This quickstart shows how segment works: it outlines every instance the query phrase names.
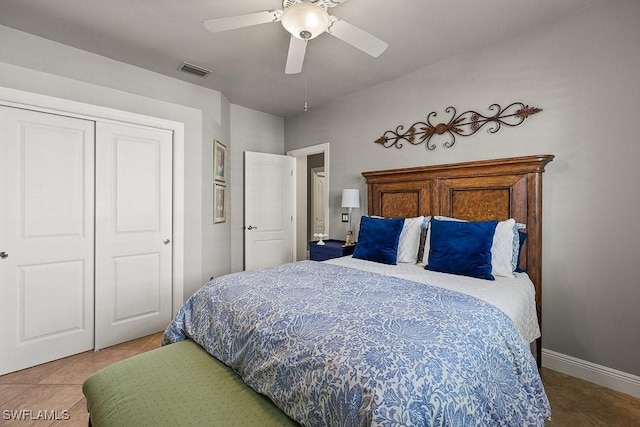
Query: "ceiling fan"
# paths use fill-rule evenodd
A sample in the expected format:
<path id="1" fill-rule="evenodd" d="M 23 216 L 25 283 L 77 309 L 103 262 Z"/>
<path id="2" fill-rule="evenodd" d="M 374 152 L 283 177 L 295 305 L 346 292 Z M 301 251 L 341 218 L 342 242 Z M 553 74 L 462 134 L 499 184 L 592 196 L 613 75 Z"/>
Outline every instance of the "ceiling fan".
<path id="1" fill-rule="evenodd" d="M 388 44 L 367 32 L 334 16 L 329 15 L 326 9 L 342 4 L 345 0 L 283 0 L 283 9 L 268 10 L 241 15 L 209 20 L 203 23 L 208 30 L 214 33 L 261 24 L 272 22 L 281 22 L 283 26 L 291 35 L 285 71 L 286 74 L 296 74 L 302 71 L 307 42 L 321 34 L 326 32 L 376 58 L 386 50 Z"/>

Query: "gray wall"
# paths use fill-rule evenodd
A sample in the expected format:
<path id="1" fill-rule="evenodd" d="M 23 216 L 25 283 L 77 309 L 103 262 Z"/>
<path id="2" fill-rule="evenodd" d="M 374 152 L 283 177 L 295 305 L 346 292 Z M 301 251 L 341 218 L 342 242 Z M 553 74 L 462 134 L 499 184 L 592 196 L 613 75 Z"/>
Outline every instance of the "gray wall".
<path id="1" fill-rule="evenodd" d="M 231 179 L 234 184 L 231 189 L 231 215 L 230 219 L 231 231 L 231 272 L 236 272 L 244 270 L 244 196 L 243 192 L 244 172 L 244 151 L 250 151 L 277 154 L 284 154 L 284 120 L 280 117 L 235 105 L 231 105 L 231 136 L 233 143 L 230 157 L 231 167 Z"/>
<path id="2" fill-rule="evenodd" d="M 340 194 L 342 188 L 361 188 L 363 202 L 367 197 L 361 171 L 548 153 L 557 155 L 544 174 L 543 275 L 543 342 L 544 348 L 640 376 L 640 323 L 638 273 L 637 265 L 640 258 L 640 169 L 637 165 L 640 154 L 637 123 L 640 116 L 640 1 L 619 0 L 601 2 L 498 45 L 463 54 L 392 81 L 359 92 L 285 121 L 285 150 L 290 150 L 329 141 L 331 145 L 331 237 L 342 237 L 346 228 L 340 221 Z M 454 105 L 460 112 L 470 108 L 484 113 L 493 102 L 505 105 L 518 100 L 545 110 L 529 119 L 521 126 L 490 134 L 483 130 L 471 137 L 458 139 L 454 148 L 427 151 L 423 145 L 386 149 L 373 143 L 384 131 L 425 119 L 428 113 L 436 110 L 438 120 L 448 121 L 444 108 Z M 365 213 L 364 208 L 354 214 Z"/>

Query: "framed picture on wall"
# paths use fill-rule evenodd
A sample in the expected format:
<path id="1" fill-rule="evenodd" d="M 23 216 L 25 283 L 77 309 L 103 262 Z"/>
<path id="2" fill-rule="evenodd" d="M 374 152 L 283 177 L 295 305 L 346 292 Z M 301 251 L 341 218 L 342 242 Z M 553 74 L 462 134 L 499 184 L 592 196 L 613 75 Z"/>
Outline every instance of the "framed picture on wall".
<path id="1" fill-rule="evenodd" d="M 225 165 L 226 159 L 226 146 L 214 139 L 214 180 L 222 182 L 226 182 L 226 169 Z"/>
<path id="2" fill-rule="evenodd" d="M 214 183 L 213 206 L 213 223 L 222 223 L 226 221 L 225 202 L 226 190 L 226 186 L 222 185 L 218 183 Z"/>

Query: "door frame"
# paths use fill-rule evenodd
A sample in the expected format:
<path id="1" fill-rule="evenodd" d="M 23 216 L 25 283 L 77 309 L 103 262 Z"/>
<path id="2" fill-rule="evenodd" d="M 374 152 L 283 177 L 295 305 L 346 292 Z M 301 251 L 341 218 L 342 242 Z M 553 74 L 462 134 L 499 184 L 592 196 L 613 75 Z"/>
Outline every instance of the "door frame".
<path id="1" fill-rule="evenodd" d="M 183 305 L 184 273 L 184 124 L 179 122 L 80 102 L 8 88 L 0 87 L 0 105 L 25 109 L 101 122 L 123 122 L 129 124 L 168 130 L 173 132 L 173 200 L 172 213 L 173 217 L 172 272 L 172 311 L 174 316 Z"/>
<path id="2" fill-rule="evenodd" d="M 287 151 L 286 155 L 296 157 L 296 165 L 297 171 L 295 183 L 296 199 L 296 218 L 302 218 L 304 221 L 296 221 L 296 260 L 306 259 L 307 248 L 308 242 L 306 241 L 307 231 L 307 159 L 308 155 L 320 154 L 324 154 L 325 182 L 325 233 L 330 235 L 329 195 L 330 191 L 330 144 L 328 142 L 310 146 L 304 148 Z M 304 258 L 300 257 L 302 253 L 306 254 Z"/>

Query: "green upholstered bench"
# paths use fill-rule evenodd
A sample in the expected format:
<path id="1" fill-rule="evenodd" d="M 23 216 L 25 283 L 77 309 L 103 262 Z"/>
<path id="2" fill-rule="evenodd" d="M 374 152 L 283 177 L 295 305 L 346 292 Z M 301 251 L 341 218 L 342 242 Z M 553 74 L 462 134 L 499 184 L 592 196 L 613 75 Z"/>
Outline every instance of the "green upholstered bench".
<path id="1" fill-rule="evenodd" d="M 93 427 L 190 426 L 299 426 L 294 421 L 281 411 L 267 398 L 248 387 L 236 373 L 191 341 L 182 341 L 129 358 L 104 368 L 85 380 L 83 390 L 90 415 L 90 423 Z"/>

